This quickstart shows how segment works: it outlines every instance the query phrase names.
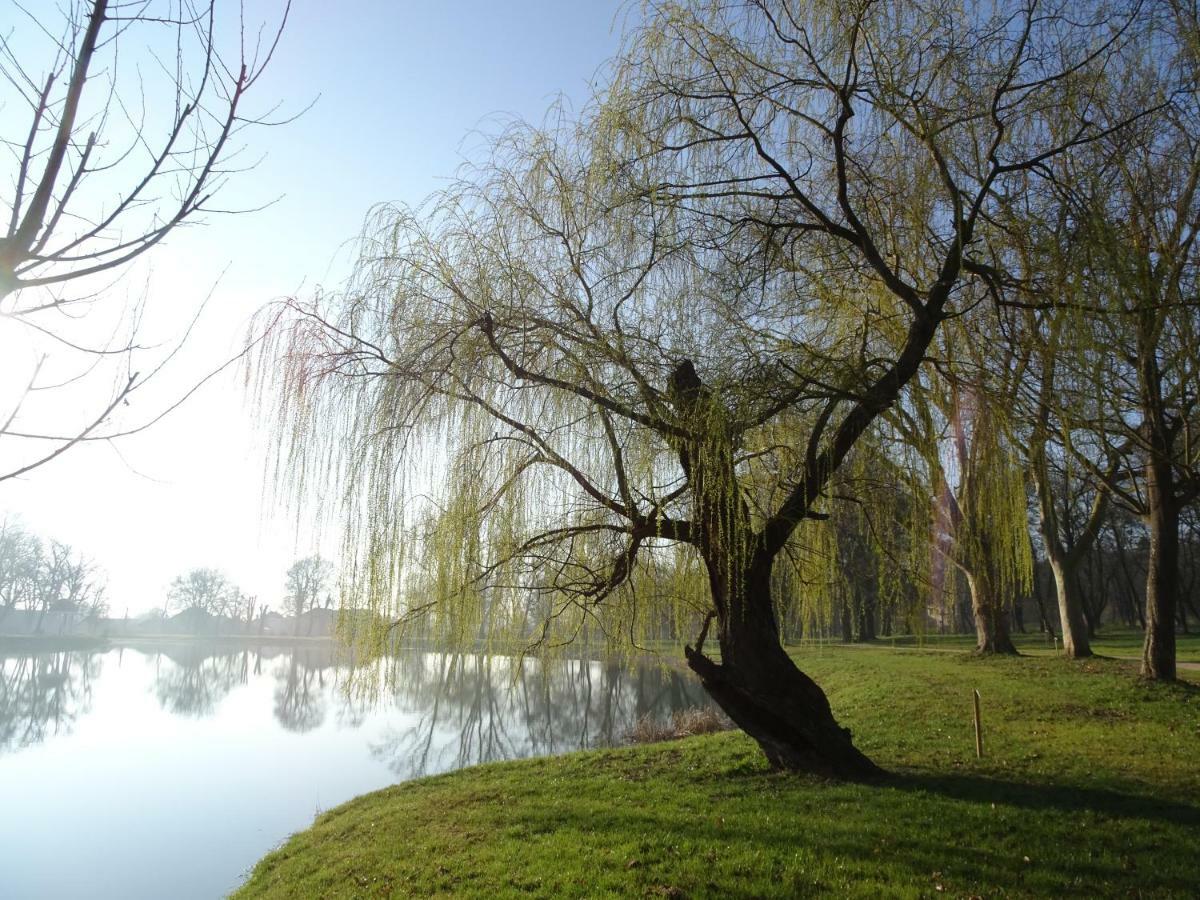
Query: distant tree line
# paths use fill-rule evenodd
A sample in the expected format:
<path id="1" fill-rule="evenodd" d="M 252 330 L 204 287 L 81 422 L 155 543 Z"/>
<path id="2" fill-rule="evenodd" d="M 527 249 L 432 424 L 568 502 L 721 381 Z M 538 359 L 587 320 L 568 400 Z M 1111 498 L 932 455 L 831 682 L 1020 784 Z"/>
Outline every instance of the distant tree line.
<path id="1" fill-rule="evenodd" d="M 47 613 L 67 613 L 87 619 L 96 619 L 106 616 L 108 612 L 104 574 L 93 562 L 64 542 L 53 539 L 45 539 L 29 531 L 17 521 L 6 519 L 0 522 L 0 621 L 11 611 L 20 610 L 39 614 L 35 631 L 40 631 Z"/>
<path id="2" fill-rule="evenodd" d="M 95 562 L 62 541 L 40 537 L 12 518 L 0 520 L 0 626 L 12 610 L 38 614 L 33 633 L 41 632 L 47 613 L 71 614 L 77 622 L 106 619 L 110 609 L 105 573 Z M 162 608 L 155 615 L 194 613 L 249 625 L 257 620 L 265 620 L 272 608 L 243 590 L 219 568 L 197 567 L 175 577 L 168 586 Z M 296 619 L 295 633 L 300 634 L 300 617 L 312 610 L 333 608 L 333 567 L 318 554 L 295 560 L 284 578 L 281 610 Z"/>
<path id="3" fill-rule="evenodd" d="M 214 568 L 201 567 L 193 569 L 174 578 L 167 592 L 165 611 L 169 609 L 177 613 L 195 612 L 214 617 L 222 617 L 249 625 L 256 619 L 264 620 L 270 611 L 270 606 L 247 594 L 221 571 Z M 300 616 L 321 607 L 332 608 L 333 600 L 329 589 L 332 576 L 332 566 L 317 554 L 294 561 L 286 573 L 283 596 L 283 610 L 295 618 L 295 633 L 300 634 Z"/>

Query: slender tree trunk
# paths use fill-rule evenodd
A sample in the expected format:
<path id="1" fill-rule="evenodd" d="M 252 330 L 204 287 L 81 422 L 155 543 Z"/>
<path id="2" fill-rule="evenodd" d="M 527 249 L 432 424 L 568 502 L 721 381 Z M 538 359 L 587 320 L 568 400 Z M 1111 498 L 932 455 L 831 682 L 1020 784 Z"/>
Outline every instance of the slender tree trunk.
<path id="1" fill-rule="evenodd" d="M 1100 624 L 1103 610 L 1103 601 L 1095 604 L 1084 589 L 1080 570 L 1077 568 L 1072 579 L 1075 592 L 1078 596 L 1089 639 L 1095 637 Z"/>
<path id="2" fill-rule="evenodd" d="M 1042 573 L 1041 567 L 1035 567 L 1033 582 L 1033 596 L 1038 609 L 1040 630 L 1048 636 L 1053 637 L 1056 633 L 1047 611 Z"/>
<path id="3" fill-rule="evenodd" d="M 1179 571 L 1179 511 L 1175 502 L 1169 465 L 1153 459 L 1147 465 L 1146 487 L 1149 506 L 1147 521 L 1150 535 L 1147 567 L 1145 629 L 1141 675 L 1152 680 L 1175 680 L 1176 673 L 1175 613 L 1178 593 Z"/>
<path id="4" fill-rule="evenodd" d="M 859 630 L 858 639 L 863 642 L 870 642 L 876 640 L 875 612 L 878 602 L 878 597 L 873 591 L 869 596 L 863 599 L 859 620 Z"/>
<path id="5" fill-rule="evenodd" d="M 1079 588 L 1078 572 L 1083 554 L 1095 540 L 1107 506 L 1104 494 L 1098 493 L 1091 509 L 1089 520 L 1076 544 L 1068 549 L 1062 540 L 1043 446 L 1035 461 L 1033 472 L 1035 490 L 1038 502 L 1038 525 L 1054 579 L 1059 616 L 1065 654 L 1072 659 L 1092 656 L 1089 637 L 1095 633 L 1088 620 Z"/>
<path id="6" fill-rule="evenodd" d="M 1084 658 L 1092 655 L 1089 637 L 1090 630 L 1085 619 L 1084 606 L 1079 596 L 1078 581 L 1075 577 L 1075 564 L 1052 553 L 1050 560 L 1051 569 L 1054 577 L 1057 601 L 1065 655 L 1071 658 Z"/>
<path id="7" fill-rule="evenodd" d="M 780 643 L 779 632 L 771 600 L 769 571 L 744 571 L 731 578 L 722 573 L 729 565 L 722 558 L 707 562 L 717 610 L 721 660 L 719 664 L 703 654 L 703 639 L 685 649 L 689 667 L 697 674 L 708 693 L 732 720 L 759 744 L 772 767 L 854 780 L 872 780 L 885 774 L 853 744 L 851 733 L 836 722 L 826 696 L 818 685 L 797 668 Z"/>
<path id="8" fill-rule="evenodd" d="M 1116 552 L 1126 596 L 1132 613 L 1131 625 L 1134 617 L 1139 627 L 1144 630 L 1146 626 L 1144 608 L 1136 582 L 1129 568 L 1129 562 L 1130 556 L 1121 537 L 1121 530 L 1118 526 L 1113 528 Z"/>

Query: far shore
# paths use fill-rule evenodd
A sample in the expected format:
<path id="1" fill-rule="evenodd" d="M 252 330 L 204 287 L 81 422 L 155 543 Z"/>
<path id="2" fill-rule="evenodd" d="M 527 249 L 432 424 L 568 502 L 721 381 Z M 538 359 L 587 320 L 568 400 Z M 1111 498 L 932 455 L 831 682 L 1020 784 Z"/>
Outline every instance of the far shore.
<path id="1" fill-rule="evenodd" d="M 338 643 L 337 638 L 331 635 L 307 636 L 240 634 L 148 634 L 133 635 L 108 635 L 0 634 L 0 650 L 7 648 L 82 649 L 97 649 L 131 647 L 147 644 L 235 644 L 240 646 L 277 645 L 299 645 L 324 646 Z"/>

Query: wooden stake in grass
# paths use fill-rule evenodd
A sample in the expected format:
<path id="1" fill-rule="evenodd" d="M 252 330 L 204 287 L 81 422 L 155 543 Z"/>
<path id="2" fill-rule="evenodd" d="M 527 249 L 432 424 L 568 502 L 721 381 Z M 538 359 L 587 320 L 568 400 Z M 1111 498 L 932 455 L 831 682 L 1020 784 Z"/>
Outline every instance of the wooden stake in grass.
<path id="1" fill-rule="evenodd" d="M 983 747 L 981 723 L 980 700 L 980 695 L 977 689 L 973 691 L 974 697 L 974 713 L 975 745 L 977 758 L 982 758 L 983 754 Z"/>

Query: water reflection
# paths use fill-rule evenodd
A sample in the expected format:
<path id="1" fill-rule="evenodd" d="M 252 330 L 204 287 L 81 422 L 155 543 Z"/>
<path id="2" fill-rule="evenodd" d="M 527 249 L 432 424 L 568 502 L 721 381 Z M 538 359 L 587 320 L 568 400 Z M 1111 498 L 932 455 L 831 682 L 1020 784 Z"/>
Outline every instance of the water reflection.
<path id="1" fill-rule="evenodd" d="M 79 717 L 87 713 L 91 704 L 93 680 L 100 675 L 101 662 L 99 654 L 77 651 L 59 651 L 15 656 L 0 656 L 0 754 L 37 744 L 51 736 L 69 733 Z"/>
<path id="2" fill-rule="evenodd" d="M 705 694 L 691 678 L 664 667 L 575 660 L 545 662 L 498 657 L 407 652 L 355 668 L 328 645 L 240 647 L 182 643 L 107 651 L 52 651 L 0 654 L 0 753 L 26 748 L 55 735 L 66 734 L 90 708 L 93 682 L 99 677 L 107 654 L 119 669 L 125 652 L 136 652 L 150 661 L 150 691 L 162 710 L 176 717 L 210 718 L 235 689 L 269 679 L 272 684 L 270 714 L 285 731 L 301 735 L 321 728 L 330 716 L 338 729 L 358 729 L 371 716 L 382 717 L 381 733 L 369 743 L 370 753 L 400 779 L 490 761 L 617 744 L 636 719 L 648 714 L 665 718 L 678 709 L 708 704 Z"/>
<path id="3" fill-rule="evenodd" d="M 483 656 L 418 655 L 391 660 L 394 703 L 417 716 L 401 727 L 389 726 L 382 739 L 371 745 L 372 754 L 402 779 L 491 761 L 557 753 L 620 743 L 633 723 L 643 715 L 669 716 L 675 710 L 709 704 L 697 683 L 673 670 L 648 665 L 632 669 L 622 664 L 572 660 L 544 663 Z"/>
<path id="4" fill-rule="evenodd" d="M 454 656 L 413 651 L 354 668 L 329 645 L 256 646 L 175 642 L 95 651 L 16 652 L 0 644 L 0 791 L 7 815 L 0 820 L 0 846 L 6 847 L 0 895 L 22 897 L 205 898 L 226 895 L 260 856 L 311 821 L 314 813 L 401 779 L 477 763 L 618 743 L 640 715 L 668 716 L 677 709 L 705 703 L 701 689 L 686 676 L 654 667 L 568 660 L 542 664 L 475 655 Z M 64 836 L 60 822 L 74 826 Z"/>
<path id="5" fill-rule="evenodd" d="M 314 661 L 310 653 L 294 652 L 275 670 L 274 714 L 277 721 L 288 731 L 303 733 L 319 727 L 324 721 L 326 713 L 326 670 L 331 667 L 331 662 Z"/>
<path id="6" fill-rule="evenodd" d="M 241 653 L 225 653 L 205 652 L 201 647 L 185 646 L 174 649 L 174 653 L 160 653 L 156 655 L 156 669 L 153 686 L 154 693 L 163 709 L 174 714 L 195 717 L 211 716 L 219 702 L 225 698 L 235 686 L 248 682 L 248 650 Z"/>

